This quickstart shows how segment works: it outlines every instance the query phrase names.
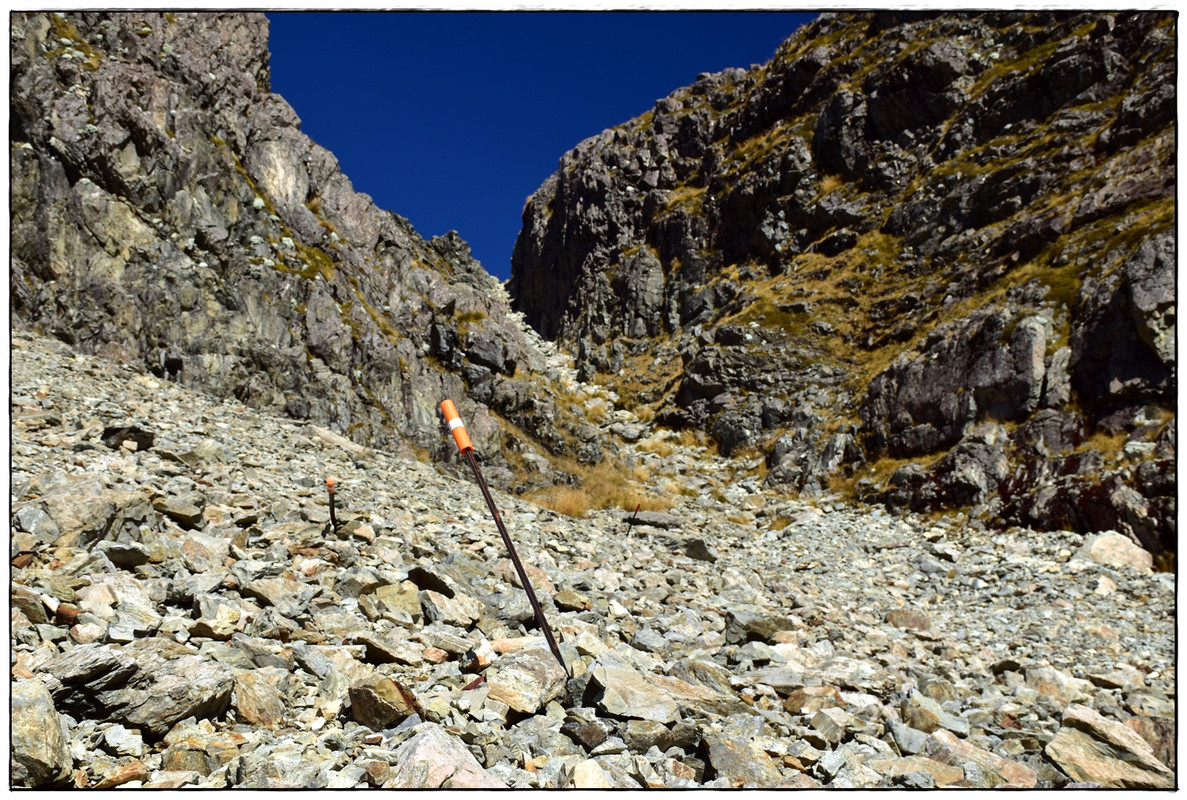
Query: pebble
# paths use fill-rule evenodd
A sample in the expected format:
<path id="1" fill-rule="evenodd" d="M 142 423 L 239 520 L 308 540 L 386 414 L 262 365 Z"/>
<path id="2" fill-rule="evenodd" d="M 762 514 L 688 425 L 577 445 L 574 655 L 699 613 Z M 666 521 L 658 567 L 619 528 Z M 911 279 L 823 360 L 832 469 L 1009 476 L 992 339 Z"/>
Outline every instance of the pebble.
<path id="1" fill-rule="evenodd" d="M 1175 719 L 1174 581 L 1113 536 L 984 529 L 957 515 L 925 518 L 818 498 L 814 504 L 768 493 L 745 465 L 687 446 L 663 456 L 622 447 L 621 458 L 648 467 L 657 485 L 679 487 L 667 512 L 593 511 L 572 519 L 496 491 L 495 498 L 560 645 L 568 676 L 546 645 L 478 489 L 465 475 L 354 444 L 340 434 L 207 397 L 22 331 L 12 332 L 12 783 L 23 787 L 290 788 L 988 787 L 1173 786 Z M 330 530 L 324 477 L 336 477 L 339 529 Z"/>

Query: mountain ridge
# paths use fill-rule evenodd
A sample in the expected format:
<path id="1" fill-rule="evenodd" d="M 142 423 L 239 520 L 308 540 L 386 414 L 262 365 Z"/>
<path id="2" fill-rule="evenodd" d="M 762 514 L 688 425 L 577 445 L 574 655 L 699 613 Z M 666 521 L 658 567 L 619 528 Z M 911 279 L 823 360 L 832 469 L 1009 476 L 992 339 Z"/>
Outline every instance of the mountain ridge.
<path id="1" fill-rule="evenodd" d="M 300 132 L 300 120 L 283 98 L 270 92 L 266 18 L 263 14 L 87 13 L 14 16 L 12 58 L 13 263 L 10 279 L 14 324 L 41 330 L 82 349 L 149 368 L 197 388 L 329 427 L 372 447 L 410 447 L 425 459 L 448 460 L 452 455 L 441 445 L 438 403 L 447 396 L 457 401 L 496 484 L 521 490 L 558 481 L 550 460 L 579 464 L 602 460 L 601 434 L 570 410 L 563 358 L 520 321 L 500 283 L 479 266 L 455 232 L 425 242 L 403 216 L 379 209 L 342 174 L 333 155 Z"/>
<path id="2" fill-rule="evenodd" d="M 650 113 L 580 142 L 528 202 L 507 289 L 485 272 L 456 233 L 424 242 L 408 222 L 355 191 L 331 154 L 305 137 L 293 109 L 269 89 L 266 18 L 257 14 L 87 13 L 14 16 L 12 117 L 13 322 L 227 397 L 332 428 L 365 445 L 411 448 L 426 460 L 449 461 L 435 405 L 446 395 L 457 400 L 497 486 L 544 493 L 588 481 L 595 464 L 612 472 L 623 441 L 703 436 L 788 494 L 829 494 L 916 510 L 965 509 L 989 524 L 1122 532 L 1152 551 L 1170 550 L 1174 540 L 1174 465 L 1173 15 L 1155 13 L 826 14 L 787 41 L 767 65 L 710 74 L 658 101 Z"/>
<path id="3" fill-rule="evenodd" d="M 965 507 L 995 524 L 1123 530 L 1154 550 L 1174 547 L 1174 502 L 1166 489 L 1174 452 L 1174 166 L 1172 14 L 910 12 L 824 15 L 792 37 L 766 66 L 701 75 L 696 83 L 657 101 L 652 112 L 579 143 L 526 205 L 509 289 L 531 325 L 569 348 L 583 378 L 610 386 L 635 412 L 659 425 L 704 431 L 727 453 L 765 455 L 768 483 L 811 495 L 841 484 L 851 496 L 920 510 Z"/>

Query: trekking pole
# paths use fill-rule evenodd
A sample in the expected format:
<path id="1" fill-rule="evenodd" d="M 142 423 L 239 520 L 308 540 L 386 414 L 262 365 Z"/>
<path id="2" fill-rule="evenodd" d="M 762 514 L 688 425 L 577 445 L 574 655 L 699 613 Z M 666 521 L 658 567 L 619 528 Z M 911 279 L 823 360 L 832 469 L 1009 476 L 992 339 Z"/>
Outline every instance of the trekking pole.
<path id="1" fill-rule="evenodd" d="M 332 530 L 336 536 L 338 532 L 338 525 L 335 513 L 335 500 L 336 482 L 333 477 L 327 477 L 325 481 L 329 502 L 329 513 Z"/>
<path id="2" fill-rule="evenodd" d="M 638 514 L 641 507 L 641 503 L 639 503 L 636 508 L 632 516 L 628 519 L 627 530 L 626 532 L 628 536 L 631 529 L 636 520 Z"/>
<path id="3" fill-rule="evenodd" d="M 485 500 L 490 510 L 531 605 L 536 619 L 551 651 L 568 677 L 569 671 L 535 594 L 525 569 L 515 549 L 483 477 L 474 453 L 474 448 L 453 402 L 447 399 L 441 402 L 440 407 L 461 454 L 465 456 L 469 462 Z"/>

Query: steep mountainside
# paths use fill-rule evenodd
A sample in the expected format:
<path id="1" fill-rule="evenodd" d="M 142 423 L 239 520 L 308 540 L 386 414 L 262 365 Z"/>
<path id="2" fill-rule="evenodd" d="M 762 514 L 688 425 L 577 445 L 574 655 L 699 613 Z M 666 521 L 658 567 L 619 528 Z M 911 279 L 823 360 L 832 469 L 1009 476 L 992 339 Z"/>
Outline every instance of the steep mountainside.
<path id="1" fill-rule="evenodd" d="M 581 375 L 614 388 L 645 420 L 710 433 L 724 454 L 764 455 L 767 483 L 810 493 L 831 489 L 918 510 L 962 507 L 997 523 L 1080 530 L 1119 529 L 1154 551 L 1174 547 L 1175 14 L 1021 13 L 974 14 L 892 13 L 825 15 L 786 42 L 765 67 L 700 76 L 695 84 L 658 101 L 650 113 L 580 143 L 529 201 L 514 256 L 510 292 L 532 326 L 573 351 Z"/>
<path id="2" fill-rule="evenodd" d="M 332 155 L 302 134 L 293 108 L 269 90 L 267 19 L 261 14 L 128 13 L 14 14 L 11 37 L 11 284 L 13 324 L 46 332 L 83 350 L 157 371 L 194 388 L 339 430 L 361 444 L 394 447 L 408 440 L 425 451 L 444 447 L 436 405 L 444 397 L 456 398 L 480 450 L 500 463 L 500 451 L 519 463 L 515 472 L 492 465 L 489 478 L 505 486 L 553 481 L 548 455 L 570 463 L 601 459 L 600 435 L 568 409 L 557 361 L 511 309 L 504 288 L 481 268 L 455 234 L 425 242 L 405 219 L 376 207 L 368 196 L 355 192 Z"/>

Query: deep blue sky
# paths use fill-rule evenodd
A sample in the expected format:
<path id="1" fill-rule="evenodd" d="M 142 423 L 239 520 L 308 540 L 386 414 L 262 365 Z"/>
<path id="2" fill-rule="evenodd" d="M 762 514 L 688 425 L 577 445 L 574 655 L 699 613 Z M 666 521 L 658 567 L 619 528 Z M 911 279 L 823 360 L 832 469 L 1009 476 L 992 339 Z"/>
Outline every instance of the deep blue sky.
<path id="1" fill-rule="evenodd" d="M 816 15 L 786 12 L 471 11 L 467 12 L 269 12 L 272 89 L 294 106 L 307 136 L 334 153 L 356 190 L 370 194 L 378 205 L 408 218 L 425 239 L 456 229 L 488 271 L 506 280 L 525 201 L 557 167 L 560 156 L 582 140 L 651 110 L 656 100 L 695 81 L 697 74 L 767 62 L 783 40 Z"/>

